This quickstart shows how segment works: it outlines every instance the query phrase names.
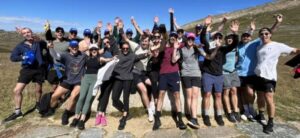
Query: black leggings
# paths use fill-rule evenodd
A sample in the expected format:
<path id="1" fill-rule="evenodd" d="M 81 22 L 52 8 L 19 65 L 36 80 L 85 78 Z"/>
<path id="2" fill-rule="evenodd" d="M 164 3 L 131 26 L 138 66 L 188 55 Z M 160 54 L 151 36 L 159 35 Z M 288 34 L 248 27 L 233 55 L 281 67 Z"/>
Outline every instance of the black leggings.
<path id="1" fill-rule="evenodd" d="M 152 71 L 151 73 L 150 71 L 148 75 L 151 82 L 151 85 L 149 89 L 147 90 L 151 90 L 151 92 L 154 98 L 157 99 L 158 99 L 158 92 L 159 94 L 158 86 L 159 76 L 159 72 L 155 71 Z"/>
<path id="2" fill-rule="evenodd" d="M 113 105 L 116 109 L 122 112 L 128 112 L 129 110 L 129 101 L 130 91 L 132 80 L 123 80 L 115 79 L 114 83 L 113 84 L 113 91 L 112 95 Z M 123 104 L 120 100 L 120 97 L 122 92 L 123 89 Z"/>
<path id="3" fill-rule="evenodd" d="M 113 80 L 111 79 L 107 81 L 104 81 L 101 86 L 101 93 L 98 99 L 99 101 L 97 111 L 104 112 L 106 112 L 106 109 L 109 101 L 109 97 L 111 93 L 113 84 Z"/>

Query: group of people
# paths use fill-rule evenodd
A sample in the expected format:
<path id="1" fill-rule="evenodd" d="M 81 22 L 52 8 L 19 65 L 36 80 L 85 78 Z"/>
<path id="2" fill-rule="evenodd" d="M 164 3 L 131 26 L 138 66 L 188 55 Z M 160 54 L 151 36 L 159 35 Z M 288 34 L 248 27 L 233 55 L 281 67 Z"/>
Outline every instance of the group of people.
<path id="1" fill-rule="evenodd" d="M 252 40 L 255 29 L 255 22 L 251 22 L 248 30 L 239 36 L 239 22 L 233 19 L 229 26 L 229 31 L 225 36 L 222 32 L 227 19 L 223 19 L 217 30 L 212 31 L 212 17 L 208 16 L 203 23 L 195 26 L 195 32 L 188 32 L 178 26 L 174 17 L 174 10 L 169 8 L 170 20 L 170 31 L 166 29 L 165 24 L 159 24 L 159 18 L 155 17 L 152 32 L 148 29 L 142 30 L 132 16 L 131 22 L 137 32 L 134 38 L 132 29 L 124 30 L 124 23 L 119 17 L 115 18 L 115 24 L 108 23 L 102 37 L 103 24 L 100 20 L 94 30 L 86 29 L 83 32 L 84 39 L 77 38 L 77 28 L 71 28 L 66 38 L 64 28 L 58 26 L 55 30 L 55 36 L 53 38 L 49 22 L 45 23 L 46 41 L 34 36 L 30 28 L 19 28 L 18 30 L 25 40 L 18 44 L 12 52 L 10 59 L 14 62 L 22 62 L 22 68 L 14 90 L 15 110 L 5 121 L 10 121 L 23 116 L 21 111 L 22 91 L 31 81 L 36 83 L 36 108 L 44 118 L 53 115 L 59 104 L 67 99 L 67 104 L 62 115 L 62 125 L 69 125 L 81 129 L 85 129 L 85 124 L 91 112 L 91 104 L 95 97 L 94 89 L 100 92 L 95 124 L 107 126 L 106 110 L 111 92 L 112 92 L 112 105 L 123 114 L 118 127 L 119 131 L 124 129 L 127 121 L 131 118 L 129 105 L 130 95 L 138 92 L 148 115 L 148 121 L 153 122 L 153 130 L 159 129 L 161 125 L 160 119 L 165 93 L 169 91 L 172 101 L 172 117 L 179 129 L 186 129 L 187 127 L 183 120 L 182 105 L 180 98 L 180 89 L 182 85 L 185 102 L 184 114 L 188 121 L 187 125 L 196 129 L 200 127 L 197 119 L 199 94 L 202 94 L 202 118 L 205 126 L 211 126 L 210 117 L 210 101 L 213 93 L 215 109 L 215 119 L 218 125 L 223 126 L 224 122 L 222 117 L 224 111 L 230 122 L 238 122 L 242 119 L 252 121 L 256 120 L 262 124 L 264 133 L 273 133 L 273 120 L 275 113 L 275 107 L 273 97 L 276 88 L 277 74 L 276 68 L 279 56 L 283 54 L 300 53 L 300 50 L 271 40 L 272 35 L 282 21 L 282 15 L 276 15 L 274 25 L 270 28 L 264 27 L 259 30 L 257 39 Z M 53 92 L 42 98 L 42 85 L 45 79 L 52 85 Z M 258 115 L 253 105 L 257 94 Z M 265 106 L 267 108 L 268 122 L 264 117 Z M 69 118 L 75 114 L 74 118 L 69 124 Z M 119 100 L 122 93 L 124 100 Z"/>

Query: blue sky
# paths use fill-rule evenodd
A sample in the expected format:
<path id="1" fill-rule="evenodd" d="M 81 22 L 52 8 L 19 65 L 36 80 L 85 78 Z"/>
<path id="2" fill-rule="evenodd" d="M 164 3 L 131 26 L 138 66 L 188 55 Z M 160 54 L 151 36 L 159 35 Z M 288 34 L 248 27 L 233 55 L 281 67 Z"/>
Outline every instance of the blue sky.
<path id="1" fill-rule="evenodd" d="M 113 23 L 116 16 L 121 17 L 125 23 L 125 28 L 134 28 L 130 23 L 130 17 L 133 15 L 137 22 L 142 29 L 152 28 L 154 15 L 160 17 L 160 23 L 165 23 L 169 29 L 169 15 L 168 10 L 171 6 L 175 11 L 175 16 L 179 25 L 183 25 L 192 21 L 200 19 L 208 15 L 213 15 L 220 14 L 237 10 L 256 6 L 273 1 L 271 0 L 108 0 L 104 1 L 96 0 L 87 0 L 83 1 L 75 0 L 52 0 L 48 1 L 34 0 L 1 0 L 0 11 L 0 29 L 9 30 L 14 30 L 14 26 L 24 26 L 32 28 L 36 32 L 42 32 L 44 22 L 48 19 L 52 25 L 52 29 L 58 26 L 63 26 L 67 32 L 72 27 L 78 28 L 80 32 L 86 28 L 92 29 L 96 25 L 98 20 L 102 20 L 105 24 L 109 22 Z"/>

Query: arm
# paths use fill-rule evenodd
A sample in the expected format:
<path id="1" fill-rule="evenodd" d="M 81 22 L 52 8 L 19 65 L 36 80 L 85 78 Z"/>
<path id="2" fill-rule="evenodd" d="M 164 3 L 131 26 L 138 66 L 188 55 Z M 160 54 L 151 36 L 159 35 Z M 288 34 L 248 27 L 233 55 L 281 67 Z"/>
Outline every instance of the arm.
<path id="1" fill-rule="evenodd" d="M 221 43 L 219 39 L 217 39 L 216 42 L 216 48 L 214 48 L 213 52 L 211 54 L 207 54 L 203 51 L 200 49 L 200 53 L 205 57 L 205 59 L 209 60 L 213 60 L 217 54 L 218 51 L 221 46 Z"/>
<path id="2" fill-rule="evenodd" d="M 47 41 L 52 41 L 56 39 L 52 36 L 52 34 L 49 21 L 47 20 L 44 26 L 45 33 L 45 37 Z"/>
<path id="3" fill-rule="evenodd" d="M 253 35 L 254 32 L 256 28 L 255 21 L 251 21 L 249 30 L 248 31 L 249 34 Z"/>
<path id="4" fill-rule="evenodd" d="M 281 23 L 283 19 L 283 15 L 281 14 L 277 14 L 279 15 L 275 15 L 276 20 L 275 21 L 275 22 L 271 28 L 271 31 L 274 32 L 275 32 Z"/>
<path id="5" fill-rule="evenodd" d="M 113 58 L 108 58 L 100 57 L 100 59 L 99 59 L 101 64 L 109 62 L 113 60 Z"/>
<path id="6" fill-rule="evenodd" d="M 131 22 L 135 29 L 136 29 L 137 33 L 137 36 L 139 34 L 140 35 L 144 35 L 143 32 L 139 27 L 136 21 L 132 15 L 131 20 Z"/>
<path id="7" fill-rule="evenodd" d="M 177 53 L 179 47 L 180 47 L 178 42 L 175 42 L 174 44 L 174 48 L 172 56 L 172 63 L 176 63 L 180 57 L 180 54 Z"/>
<path id="8" fill-rule="evenodd" d="M 144 59 L 148 57 L 149 57 L 149 53 L 145 53 L 137 55 L 136 56 L 134 63 L 135 62 L 136 62 L 142 59 Z"/>
<path id="9" fill-rule="evenodd" d="M 223 31 L 225 25 L 227 21 L 227 18 L 225 17 L 223 17 L 223 19 L 217 30 L 218 31 L 215 31 L 211 33 L 212 36 L 217 33 Z"/>
<path id="10" fill-rule="evenodd" d="M 212 22 L 212 18 L 213 17 L 209 16 L 204 20 L 204 26 L 201 32 L 200 37 L 200 41 L 204 46 L 203 48 L 206 53 L 209 53 L 209 46 L 210 48 L 208 40 L 206 36 L 206 35 L 210 29 L 211 27 Z"/>
<path id="11" fill-rule="evenodd" d="M 231 22 L 230 29 L 233 34 L 233 40 L 232 44 L 229 45 L 225 47 L 222 47 L 222 50 L 223 48 L 225 53 L 226 53 L 231 51 L 235 48 L 237 47 L 239 40 L 239 38 L 237 34 L 239 29 L 239 22 L 236 20 L 235 20 Z"/>
<path id="12" fill-rule="evenodd" d="M 176 30 L 181 29 L 181 27 L 177 24 L 176 19 L 175 17 L 173 20 Z"/>
<path id="13" fill-rule="evenodd" d="M 159 28 L 158 25 L 159 19 L 156 15 L 154 18 L 154 25 L 152 31 L 153 34 L 153 31 Z"/>
<path id="14" fill-rule="evenodd" d="M 169 10 L 170 16 L 170 32 L 173 32 L 174 30 L 174 9 L 170 8 Z"/>
<path id="15" fill-rule="evenodd" d="M 20 49 L 19 45 L 17 45 L 13 50 L 11 54 L 10 59 L 12 62 L 16 62 L 23 61 L 23 59 L 24 59 L 22 54 L 23 54 Z"/>

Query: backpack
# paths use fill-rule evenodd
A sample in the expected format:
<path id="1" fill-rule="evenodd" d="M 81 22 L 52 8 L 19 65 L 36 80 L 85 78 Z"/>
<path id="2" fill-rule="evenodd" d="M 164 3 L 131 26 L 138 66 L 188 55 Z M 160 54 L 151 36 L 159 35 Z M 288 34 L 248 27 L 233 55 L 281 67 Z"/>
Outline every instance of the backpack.
<path id="1" fill-rule="evenodd" d="M 40 104 L 40 109 L 39 113 L 42 114 L 47 113 L 49 108 L 50 108 L 50 105 L 51 97 L 53 93 L 54 92 L 50 92 L 45 94 L 41 97 Z"/>

